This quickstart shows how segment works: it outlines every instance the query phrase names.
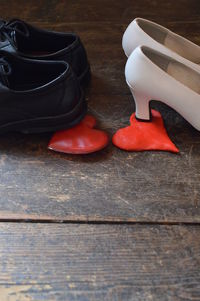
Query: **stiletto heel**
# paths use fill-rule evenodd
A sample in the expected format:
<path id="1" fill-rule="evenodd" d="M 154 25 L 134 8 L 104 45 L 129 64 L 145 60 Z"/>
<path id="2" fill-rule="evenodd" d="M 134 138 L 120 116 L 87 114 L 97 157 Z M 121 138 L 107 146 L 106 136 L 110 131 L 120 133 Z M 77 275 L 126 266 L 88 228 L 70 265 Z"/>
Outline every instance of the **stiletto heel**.
<path id="1" fill-rule="evenodd" d="M 133 97 L 135 102 L 136 109 L 136 113 L 135 115 L 136 119 L 140 120 L 141 121 L 150 121 L 151 117 L 150 108 L 149 99 L 150 98 L 138 92 L 131 87 L 130 84 L 128 84 Z"/>

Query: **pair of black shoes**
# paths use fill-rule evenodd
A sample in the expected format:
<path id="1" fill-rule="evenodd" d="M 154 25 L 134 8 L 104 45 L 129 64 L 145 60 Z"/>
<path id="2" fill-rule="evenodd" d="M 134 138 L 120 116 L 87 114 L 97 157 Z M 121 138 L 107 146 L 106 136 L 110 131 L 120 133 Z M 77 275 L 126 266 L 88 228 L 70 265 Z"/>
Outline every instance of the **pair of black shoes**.
<path id="1" fill-rule="evenodd" d="M 36 28 L 20 20 L 15 19 L 7 22 L 0 20 L 0 133 L 11 131 L 18 131 L 28 133 L 53 131 L 71 127 L 79 123 L 86 114 L 87 108 L 84 96 L 83 89 L 89 82 L 90 78 L 90 67 L 87 58 L 86 52 L 78 36 L 71 33 L 63 33 L 53 32 Z"/>

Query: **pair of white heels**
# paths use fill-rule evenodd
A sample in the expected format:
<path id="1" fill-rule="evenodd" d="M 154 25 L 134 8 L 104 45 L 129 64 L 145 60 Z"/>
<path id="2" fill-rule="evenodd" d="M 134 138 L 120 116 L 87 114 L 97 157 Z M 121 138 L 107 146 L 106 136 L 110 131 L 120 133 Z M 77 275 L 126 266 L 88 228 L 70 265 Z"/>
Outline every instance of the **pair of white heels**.
<path id="1" fill-rule="evenodd" d="M 122 43 L 124 51 L 128 58 L 125 69 L 126 80 L 133 95 L 136 105 L 136 117 L 141 120 L 148 121 L 151 116 L 149 102 L 153 100 L 161 101 L 171 107 L 179 113 L 193 126 L 200 131 L 200 47 L 186 39 L 155 23 L 141 18 L 137 18 L 128 26 L 124 34 Z"/>

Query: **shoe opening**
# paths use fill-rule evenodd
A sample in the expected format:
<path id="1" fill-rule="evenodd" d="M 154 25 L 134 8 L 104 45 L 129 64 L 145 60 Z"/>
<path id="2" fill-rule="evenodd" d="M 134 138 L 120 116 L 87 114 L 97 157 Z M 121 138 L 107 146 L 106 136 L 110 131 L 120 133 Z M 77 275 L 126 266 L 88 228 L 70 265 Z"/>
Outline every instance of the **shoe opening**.
<path id="1" fill-rule="evenodd" d="M 146 57 L 148 57 L 154 64 L 165 72 L 176 80 L 197 93 L 200 94 L 200 74 L 196 71 L 189 67 L 165 55 L 147 47 L 142 47 L 142 50 Z"/>

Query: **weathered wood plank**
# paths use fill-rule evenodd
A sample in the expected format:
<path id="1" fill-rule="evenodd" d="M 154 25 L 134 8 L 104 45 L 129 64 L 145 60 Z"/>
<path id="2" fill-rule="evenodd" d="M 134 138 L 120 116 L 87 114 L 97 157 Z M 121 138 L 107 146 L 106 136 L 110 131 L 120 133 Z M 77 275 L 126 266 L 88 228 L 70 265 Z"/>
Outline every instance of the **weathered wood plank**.
<path id="1" fill-rule="evenodd" d="M 118 150 L 111 145 L 104 151 L 88 156 L 61 155 L 46 150 L 49 135 L 16 135 L 10 134 L 5 137 L 1 136 L 0 157 L 0 219 L 17 218 L 28 219 L 85 220 L 145 221 L 184 222 L 200 222 L 200 134 L 192 129 L 181 117 L 161 106 L 161 110 L 165 119 L 167 127 L 173 140 L 181 150 L 180 155 L 158 152 L 128 153 Z M 94 97 L 90 102 L 91 111 L 96 114 L 102 125 L 111 134 L 118 128 L 128 124 L 128 117 L 132 108 L 129 96 L 99 96 Z"/>
<path id="2" fill-rule="evenodd" d="M 61 301 L 66 300 L 127 300 L 140 301 L 147 300 L 172 301 L 199 300 L 200 292 L 200 230 L 199 226 L 186 227 L 182 226 L 138 226 L 83 225 L 29 224 L 4 224 L 0 223 L 0 291 L 1 301 L 57 300 Z"/>
<path id="3" fill-rule="evenodd" d="M 122 1 L 110 0 L 92 1 L 94 0 L 82 0 L 76 1 L 72 0 L 64 1 L 66 0 L 53 1 L 43 0 L 39 2 L 32 0 L 27 1 L 23 0 L 1 0 L 1 14 L 5 17 L 9 18 L 12 16 L 19 16 L 24 19 L 32 21 L 48 22 L 52 22 L 56 23 L 61 22 L 75 22 L 79 23 L 86 22 L 111 22 L 109 23 L 118 22 L 124 22 L 122 23 L 130 22 L 134 16 L 141 16 L 141 17 L 167 21 L 184 23 L 186 19 L 192 23 L 199 21 L 200 4 L 198 0 L 185 0 L 177 1 L 169 0 L 165 1 L 151 0 L 144 0 L 136 1 L 126 0 Z"/>

